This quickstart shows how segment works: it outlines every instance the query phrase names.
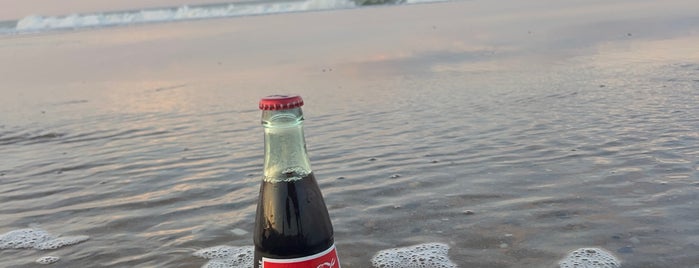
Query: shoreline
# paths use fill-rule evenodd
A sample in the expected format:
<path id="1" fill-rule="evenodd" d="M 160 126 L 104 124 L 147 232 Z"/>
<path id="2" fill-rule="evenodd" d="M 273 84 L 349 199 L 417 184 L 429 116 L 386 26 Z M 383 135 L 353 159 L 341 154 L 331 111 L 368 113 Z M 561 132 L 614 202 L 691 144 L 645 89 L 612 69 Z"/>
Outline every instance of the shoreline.
<path id="1" fill-rule="evenodd" d="M 691 214 L 696 198 L 697 107 L 699 22 L 696 1 L 563 2 L 550 0 L 503 2 L 471 1 L 179 22 L 0 38 L 0 152 L 9 160 L 0 162 L 0 178 L 6 185 L 0 196 L 6 206 L 0 213 L 0 234 L 35 224 L 53 233 L 90 236 L 88 241 L 57 251 L 61 265 L 76 267 L 98 264 L 118 266 L 201 266 L 207 261 L 192 255 L 195 250 L 219 245 L 250 246 L 255 204 L 261 176 L 262 140 L 257 104 L 259 97 L 284 91 L 304 95 L 309 153 L 335 227 L 335 236 L 343 267 L 369 267 L 371 255 L 383 249 L 433 242 L 448 244 L 450 258 L 459 265 L 488 268 L 552 266 L 569 251 L 586 246 L 609 249 L 629 266 L 689 266 L 696 262 L 696 217 Z M 31 263 L 44 253 L 3 249 L 0 258 L 17 267 Z"/>

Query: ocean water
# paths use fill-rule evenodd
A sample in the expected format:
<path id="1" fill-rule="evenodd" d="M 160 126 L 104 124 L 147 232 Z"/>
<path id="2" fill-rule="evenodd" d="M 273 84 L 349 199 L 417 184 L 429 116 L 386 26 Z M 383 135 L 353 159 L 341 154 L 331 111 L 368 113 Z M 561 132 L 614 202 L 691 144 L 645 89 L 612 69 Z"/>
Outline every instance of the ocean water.
<path id="1" fill-rule="evenodd" d="M 243 16 L 268 15 L 285 13 L 322 11 L 355 8 L 370 6 L 411 4 L 438 2 L 443 2 L 447 0 L 305 0 L 277 1 L 264 0 L 260 1 L 243 1 L 216 3 L 197 3 L 168 6 L 166 0 L 159 7 L 143 6 L 143 3 L 131 3 L 135 7 L 112 10 L 114 6 L 105 10 L 80 13 L 70 11 L 71 7 L 65 7 L 62 11 L 66 14 L 52 15 L 31 14 L 21 17 L 21 19 L 0 21 L 0 35 L 38 33 L 52 31 L 123 26 L 138 24 L 171 22 L 193 20 L 223 18 Z M 80 6 L 73 2 L 74 8 L 79 8 Z M 50 4 L 60 6 L 61 2 Z M 21 3 L 8 3 L 9 6 Z M 177 3 L 181 1 L 171 1 Z"/>
<path id="2" fill-rule="evenodd" d="M 371 267 L 372 256 L 383 250 L 433 242 L 459 267 L 557 267 L 560 260 L 578 248 L 602 248 L 618 257 L 623 267 L 699 267 L 699 49 L 699 20 L 696 1 L 537 1 L 505 3 L 467 1 L 185 21 L 33 34 L 0 36 L 0 235 L 32 237 L 22 248 L 0 248 L 1 267 L 39 267 L 60 258 L 48 267 L 203 267 L 207 262 L 200 250 L 220 246 L 243 247 L 251 245 L 256 201 L 262 173 L 263 139 L 257 100 L 264 95 L 291 92 L 304 96 L 308 151 L 333 222 L 342 267 Z"/>

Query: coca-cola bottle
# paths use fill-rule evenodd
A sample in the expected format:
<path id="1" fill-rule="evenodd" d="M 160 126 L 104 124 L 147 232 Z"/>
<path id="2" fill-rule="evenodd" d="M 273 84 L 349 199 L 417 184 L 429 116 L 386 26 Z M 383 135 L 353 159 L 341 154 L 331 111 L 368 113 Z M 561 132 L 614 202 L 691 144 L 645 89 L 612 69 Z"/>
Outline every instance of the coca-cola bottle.
<path id="1" fill-rule="evenodd" d="M 311 168 L 307 154 L 303 128 L 302 98 L 297 95 L 273 95 L 261 99 L 259 105 L 262 112 L 262 124 L 264 128 L 265 153 L 263 179 L 260 190 L 255 224 L 254 241 L 255 250 L 254 268 L 339 268 L 340 264 L 334 244 L 333 229 L 324 200 Z"/>

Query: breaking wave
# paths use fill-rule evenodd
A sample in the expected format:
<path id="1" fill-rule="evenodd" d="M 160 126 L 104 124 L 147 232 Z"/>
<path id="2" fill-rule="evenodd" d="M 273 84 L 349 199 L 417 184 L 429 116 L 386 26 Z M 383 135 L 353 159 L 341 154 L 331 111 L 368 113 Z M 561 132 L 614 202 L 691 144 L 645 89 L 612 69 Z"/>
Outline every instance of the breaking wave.
<path id="1" fill-rule="evenodd" d="M 125 11 L 78 14 L 74 14 L 59 16 L 49 16 L 31 15 L 16 21 L 6 21 L 0 22 L 0 34 L 11 34 L 34 33 L 49 31 L 107 27 L 139 24 L 154 23 L 244 16 L 265 15 L 284 13 L 355 8 L 363 6 L 376 5 L 410 4 L 445 1 L 443 0 L 316 0 L 306 0 L 304 1 L 276 2 L 260 2 L 230 3 L 172 7 Z"/>

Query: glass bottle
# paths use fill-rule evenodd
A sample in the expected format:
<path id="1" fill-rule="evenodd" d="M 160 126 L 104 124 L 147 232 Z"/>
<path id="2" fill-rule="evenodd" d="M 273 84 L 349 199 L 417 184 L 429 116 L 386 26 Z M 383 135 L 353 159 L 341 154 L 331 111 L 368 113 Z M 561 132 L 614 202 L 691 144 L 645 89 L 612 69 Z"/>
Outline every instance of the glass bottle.
<path id="1" fill-rule="evenodd" d="M 262 112 L 262 124 L 264 128 L 265 151 L 263 179 L 260 190 L 256 217 L 254 237 L 255 254 L 254 267 L 273 268 L 277 267 L 292 268 L 339 268 L 340 264 L 334 244 L 333 229 L 324 200 L 313 173 L 307 153 L 303 129 L 304 118 L 301 108 L 303 101 L 299 95 L 273 95 L 261 99 L 259 105 Z"/>

